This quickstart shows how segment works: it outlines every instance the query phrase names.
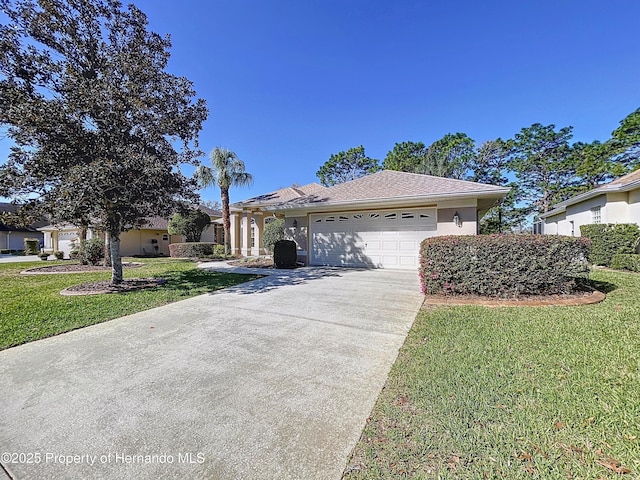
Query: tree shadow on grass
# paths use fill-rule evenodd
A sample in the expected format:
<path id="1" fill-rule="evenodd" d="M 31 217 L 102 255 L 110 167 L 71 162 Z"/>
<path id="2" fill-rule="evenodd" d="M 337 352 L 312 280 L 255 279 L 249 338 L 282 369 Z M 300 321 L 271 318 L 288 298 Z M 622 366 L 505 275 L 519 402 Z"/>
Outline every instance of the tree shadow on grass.
<path id="1" fill-rule="evenodd" d="M 592 288 L 603 293 L 608 294 L 612 292 L 618 288 L 618 286 L 609 282 L 604 281 L 600 281 L 589 279 L 588 286 Z"/>

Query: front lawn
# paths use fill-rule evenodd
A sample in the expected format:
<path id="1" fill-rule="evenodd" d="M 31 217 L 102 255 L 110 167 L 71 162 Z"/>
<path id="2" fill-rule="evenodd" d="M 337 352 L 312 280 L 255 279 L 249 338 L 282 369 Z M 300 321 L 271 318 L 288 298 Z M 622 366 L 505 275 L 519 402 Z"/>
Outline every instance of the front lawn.
<path id="1" fill-rule="evenodd" d="M 602 304 L 577 307 L 515 307 L 494 309 L 478 306 L 426 308 L 418 315 L 345 471 L 345 478 L 527 478 L 553 479 L 582 478 L 636 478 L 640 471 L 640 274 L 596 270 L 591 277 L 614 288 Z"/>
<path id="2" fill-rule="evenodd" d="M 94 324 L 248 281 L 258 277 L 226 273 L 210 273 L 197 268 L 196 264 L 189 260 L 161 259 L 143 259 L 144 267 L 124 270 L 124 278 L 159 277 L 168 280 L 165 285 L 149 289 L 118 294 L 66 297 L 60 295 L 60 291 L 67 287 L 87 282 L 110 279 L 111 272 L 38 275 L 20 275 L 20 271 L 33 267 L 60 264 L 64 262 L 15 263 L 0 264 L 0 350 L 17 345 Z"/>

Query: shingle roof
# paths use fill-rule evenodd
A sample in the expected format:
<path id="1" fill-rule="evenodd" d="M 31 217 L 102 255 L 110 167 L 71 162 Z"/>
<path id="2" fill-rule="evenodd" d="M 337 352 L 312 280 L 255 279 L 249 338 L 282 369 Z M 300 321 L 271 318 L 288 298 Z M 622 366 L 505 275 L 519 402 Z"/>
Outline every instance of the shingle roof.
<path id="1" fill-rule="evenodd" d="M 287 187 L 262 195 L 232 204 L 233 207 L 257 206 L 272 205 L 282 203 L 296 199 L 302 198 L 311 195 L 316 195 L 327 190 L 327 188 L 314 182 L 303 186 L 293 186 Z"/>
<path id="2" fill-rule="evenodd" d="M 426 195 L 481 193 L 494 192 L 501 187 L 454 179 L 420 174 L 409 173 L 389 170 L 384 170 L 360 178 L 331 187 L 327 192 L 327 201 L 365 200 L 391 198 L 412 197 Z"/>
<path id="3" fill-rule="evenodd" d="M 506 194 L 509 189 L 507 188 L 448 178 L 388 170 L 385 170 L 331 187 L 324 187 L 315 183 L 299 187 L 289 187 L 264 195 L 233 204 L 237 207 L 254 206 L 281 206 L 285 207 L 326 204 L 342 202 L 395 199 L 436 196 L 447 196 L 480 194 Z"/>
<path id="4" fill-rule="evenodd" d="M 640 180 L 640 168 L 611 182 L 603 187 L 611 186 L 625 186 L 629 184 Z"/>
<path id="5" fill-rule="evenodd" d="M 142 225 L 140 229 L 145 230 L 167 230 L 168 226 L 168 221 L 166 218 L 158 217 L 146 217 L 144 225 Z"/>
<path id="6" fill-rule="evenodd" d="M 222 213 L 221 211 L 212 209 L 204 205 L 199 205 L 198 208 L 202 211 L 210 216 L 218 217 L 222 217 Z"/>
<path id="7" fill-rule="evenodd" d="M 38 228 L 43 226 L 49 223 L 45 220 L 40 220 L 28 226 L 18 226 L 10 224 L 5 224 L 0 221 L 0 231 L 9 231 L 32 232 L 36 232 Z M 0 202 L 0 214 L 14 214 L 18 212 L 21 206 L 13 203 Z"/>

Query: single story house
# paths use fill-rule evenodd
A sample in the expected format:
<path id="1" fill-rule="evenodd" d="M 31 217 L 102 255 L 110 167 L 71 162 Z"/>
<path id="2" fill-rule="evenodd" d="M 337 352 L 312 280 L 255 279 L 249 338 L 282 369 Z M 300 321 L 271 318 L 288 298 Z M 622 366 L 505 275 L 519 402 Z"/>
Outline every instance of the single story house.
<path id="1" fill-rule="evenodd" d="M 324 187 L 316 183 L 285 188 L 231 205 L 231 245 L 233 253 L 245 256 L 263 254 L 261 238 L 264 227 L 274 217 L 284 218 L 286 238 L 296 241 L 299 261 L 309 265 L 319 265 L 414 269 L 418 267 L 419 247 L 421 240 L 431 236 L 477 234 L 479 218 L 509 192 L 508 188 L 434 176 L 385 170 L 331 187 Z"/>
<path id="2" fill-rule="evenodd" d="M 120 248 L 122 256 L 153 255 L 169 256 L 169 244 L 183 242 L 184 238 L 179 235 L 169 235 L 168 230 L 168 220 L 161 217 L 150 217 L 141 228 L 133 229 L 122 233 L 120 238 L 121 242 Z M 44 250 L 64 251 L 64 257 L 69 259 L 69 254 L 80 242 L 80 228 L 74 225 L 64 224 L 62 225 L 47 225 L 38 229 L 44 233 Z M 222 216 L 221 212 L 202 206 L 198 207 L 209 215 L 212 223 L 203 233 L 200 241 L 222 243 L 222 227 L 220 220 Z M 103 239 L 104 233 L 89 228 L 87 235 L 88 239 L 98 235 Z"/>
<path id="3" fill-rule="evenodd" d="M 640 168 L 607 184 L 568 199 L 555 205 L 551 210 L 540 215 L 542 233 L 572 236 L 580 236 L 580 226 L 587 224 L 612 223 L 636 223 L 640 225 Z"/>
<path id="4" fill-rule="evenodd" d="M 45 220 L 42 220 L 27 226 L 19 226 L 11 224 L 7 224 L 0 221 L 0 250 L 24 250 L 24 240 L 27 238 L 35 238 L 43 242 L 43 234 L 37 229 L 49 223 Z M 20 206 L 15 204 L 0 202 L 0 214 L 14 214 L 19 210 Z"/>

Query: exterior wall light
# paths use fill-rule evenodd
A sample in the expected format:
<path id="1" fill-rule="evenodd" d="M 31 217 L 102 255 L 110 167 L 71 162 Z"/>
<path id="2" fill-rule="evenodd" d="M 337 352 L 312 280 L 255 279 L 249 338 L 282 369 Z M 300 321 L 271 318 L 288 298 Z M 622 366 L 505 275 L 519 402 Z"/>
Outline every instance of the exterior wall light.
<path id="1" fill-rule="evenodd" d="M 457 211 L 454 213 L 453 220 L 454 224 L 458 227 L 462 227 L 462 223 L 458 212 Z"/>
<path id="2" fill-rule="evenodd" d="M 295 228 L 297 228 L 297 219 L 294 219 L 292 223 L 292 226 Z"/>

